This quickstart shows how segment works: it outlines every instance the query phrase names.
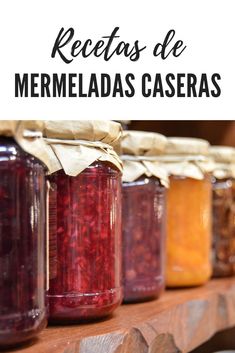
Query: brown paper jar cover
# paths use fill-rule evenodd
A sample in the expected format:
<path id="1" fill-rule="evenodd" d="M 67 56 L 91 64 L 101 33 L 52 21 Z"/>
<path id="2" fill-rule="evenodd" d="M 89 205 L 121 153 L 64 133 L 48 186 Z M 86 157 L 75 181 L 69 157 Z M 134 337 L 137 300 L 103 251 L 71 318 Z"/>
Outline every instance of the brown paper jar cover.
<path id="1" fill-rule="evenodd" d="M 165 169 L 157 157 L 162 154 L 164 150 L 167 143 L 166 137 L 160 134 L 151 132 L 139 131 L 135 131 L 129 130 L 123 132 L 123 137 L 121 141 L 121 145 L 122 159 L 124 167 L 123 176 L 123 181 L 128 182 L 132 182 L 136 180 L 142 176 L 153 177 L 158 178 L 163 186 L 168 187 L 168 177 L 167 173 Z"/>
<path id="2" fill-rule="evenodd" d="M 49 174 L 53 173 L 59 170 L 63 169 L 66 175 L 75 176 L 80 173 L 95 161 L 99 160 L 108 162 L 114 165 L 120 170 L 122 170 L 122 163 L 114 149 L 118 147 L 122 132 L 121 124 L 110 121 L 50 121 L 38 121 L 34 120 L 16 121 L 2 121 L 0 125 L 0 135 L 13 136 L 19 145 L 27 152 L 33 155 L 42 161 L 47 166 Z"/>

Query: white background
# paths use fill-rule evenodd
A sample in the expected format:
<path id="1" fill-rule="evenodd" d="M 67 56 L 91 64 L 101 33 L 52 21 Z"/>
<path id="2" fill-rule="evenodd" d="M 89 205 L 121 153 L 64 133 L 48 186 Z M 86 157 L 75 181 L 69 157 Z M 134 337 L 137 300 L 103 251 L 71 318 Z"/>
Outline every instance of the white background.
<path id="1" fill-rule="evenodd" d="M 235 21 L 234 0 L 178 0 L 144 1 L 120 0 L 96 1 L 42 0 L 38 1 L 28 0 L 1 0 L 0 5 L 0 119 L 138 119 L 235 119 Z M 217 98 L 142 98 L 139 81 L 135 81 L 136 95 L 131 98 L 14 98 L 14 76 L 15 72 L 24 73 L 55 73 L 68 72 L 90 74 L 91 72 L 120 73 L 124 75 L 129 72 L 134 73 L 137 78 L 146 72 L 153 74 L 157 72 L 164 73 L 190 72 L 200 75 L 203 71 L 209 75 L 217 71 L 222 77 L 220 84 L 223 93 Z M 128 58 L 116 57 L 107 62 L 100 58 L 91 57 L 84 59 L 79 56 L 68 66 L 58 57 L 54 59 L 50 57 L 54 41 L 61 27 L 67 28 L 71 26 L 75 29 L 75 39 L 85 40 L 90 37 L 96 41 L 104 35 L 110 35 L 115 26 L 119 26 L 120 39 L 131 43 L 138 39 L 142 45 L 148 45 L 138 62 L 131 62 Z M 183 54 L 178 58 L 171 57 L 164 61 L 158 57 L 154 58 L 151 53 L 154 44 L 163 40 L 167 32 L 172 28 L 176 30 L 176 39 L 182 39 L 187 46 Z"/>

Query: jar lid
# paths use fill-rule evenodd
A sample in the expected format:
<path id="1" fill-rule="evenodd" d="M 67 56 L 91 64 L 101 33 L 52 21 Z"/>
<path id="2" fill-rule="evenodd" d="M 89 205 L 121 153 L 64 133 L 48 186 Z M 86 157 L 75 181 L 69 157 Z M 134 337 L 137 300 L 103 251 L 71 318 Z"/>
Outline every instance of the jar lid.
<path id="1" fill-rule="evenodd" d="M 44 121 L 44 125 L 43 134 L 44 140 L 50 148 L 53 154 L 53 167 L 48 171 L 52 173 L 62 168 L 67 175 L 74 176 L 79 174 L 90 165 L 96 161 L 109 162 L 122 171 L 122 162 L 118 155 L 115 151 L 120 144 L 120 140 L 122 135 L 122 128 L 119 123 L 111 121 L 80 120 L 72 121 Z"/>
<path id="2" fill-rule="evenodd" d="M 19 145 L 27 152 L 41 160 L 47 167 L 50 174 L 62 169 L 67 175 L 74 176 L 80 173 L 95 161 L 109 162 L 122 171 L 122 163 L 114 148 L 120 144 L 122 129 L 120 124 L 110 121 L 46 121 L 26 120 L 24 121 L 5 121 L 0 126 L 0 134 L 8 136 L 13 136 Z"/>
<path id="3" fill-rule="evenodd" d="M 211 146 L 209 149 L 209 154 L 213 159 L 215 162 L 222 163 L 235 163 L 235 149 L 234 147 L 226 146 Z"/>
<path id="4" fill-rule="evenodd" d="M 13 120 L 8 120 L 10 121 L 4 120 L 3 119 L 0 123 L 0 136 L 13 137 L 16 129 L 17 123 L 17 121 Z"/>
<path id="5" fill-rule="evenodd" d="M 228 146 L 211 146 L 209 150 L 210 157 L 212 158 L 214 162 L 214 166 L 212 172 L 214 177 L 218 179 L 234 178 L 235 176 L 235 148 Z"/>
<path id="6" fill-rule="evenodd" d="M 44 125 L 43 136 L 47 138 L 57 139 L 64 140 L 83 140 L 93 142 L 99 141 L 110 145 L 111 146 L 115 146 L 120 141 L 122 134 L 122 130 L 121 125 L 117 122 L 105 120 L 85 120 L 75 121 L 67 120 L 65 121 L 44 121 Z"/>
<path id="7" fill-rule="evenodd" d="M 132 182 L 136 180 L 140 177 L 144 175 L 148 177 L 154 177 L 158 179 L 164 187 L 168 187 L 169 183 L 168 176 L 167 172 L 162 164 L 157 160 L 157 156 L 164 151 L 167 141 L 166 137 L 160 134 L 151 132 L 139 131 L 127 130 L 129 131 L 124 131 L 123 136 L 121 143 L 123 166 L 124 166 L 123 173 L 123 182 Z"/>
<path id="8" fill-rule="evenodd" d="M 154 156 L 164 151 L 167 143 L 167 140 L 165 136 L 159 133 L 142 131 L 127 130 L 123 132 L 123 137 L 121 143 L 122 152 L 124 155 L 147 156 Z"/>
<path id="9" fill-rule="evenodd" d="M 168 137 L 167 140 L 167 144 L 166 149 L 163 156 L 159 156 L 159 160 L 160 158 L 164 164 L 167 171 L 168 171 L 168 175 L 182 176 L 192 178 L 198 180 L 204 179 L 205 175 L 211 171 L 212 167 L 211 162 L 208 157 L 209 147 L 209 142 L 205 140 L 196 138 L 178 137 Z"/>
<path id="10" fill-rule="evenodd" d="M 43 134 L 42 133 L 44 124 L 43 121 L 31 120 L 3 120 L 0 124 L 0 136 L 13 137 L 21 148 L 26 152 L 30 154 L 35 157 L 41 161 L 50 169 L 50 158 L 48 154 L 48 147 L 44 142 L 42 138 Z"/>
<path id="11" fill-rule="evenodd" d="M 170 155 L 208 155 L 209 147 L 209 142 L 203 139 L 196 138 L 178 137 L 168 137 L 167 140 L 167 144 L 165 152 L 165 154 Z"/>

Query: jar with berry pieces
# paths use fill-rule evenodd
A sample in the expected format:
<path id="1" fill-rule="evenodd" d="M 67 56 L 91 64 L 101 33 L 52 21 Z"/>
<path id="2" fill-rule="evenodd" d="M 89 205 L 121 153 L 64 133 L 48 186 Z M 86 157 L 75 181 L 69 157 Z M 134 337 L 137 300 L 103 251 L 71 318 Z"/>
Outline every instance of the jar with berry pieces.
<path id="1" fill-rule="evenodd" d="M 213 277 L 223 277 L 230 276 L 235 274 L 235 213 L 234 190 L 235 170 L 234 166 L 235 156 L 235 148 L 227 146 L 212 146 L 210 149 L 210 154 L 214 161 L 214 166 L 212 176 L 213 198 L 212 204 L 213 216 Z"/>
<path id="2" fill-rule="evenodd" d="M 164 268 L 165 256 L 165 226 L 166 216 L 165 211 L 166 189 L 168 185 L 168 177 L 166 172 L 157 159 L 157 156 L 162 153 L 166 145 L 167 140 L 163 135 L 155 133 L 140 131 L 124 131 L 121 145 L 122 149 L 122 158 L 124 167 L 122 189 L 123 194 L 122 205 L 122 231 L 123 253 L 123 275 L 124 297 L 124 302 L 136 302 L 159 297 L 164 288 L 165 282 Z"/>
<path id="3" fill-rule="evenodd" d="M 20 344 L 35 337 L 47 324 L 46 293 L 46 198 L 47 190 L 45 177 L 46 167 L 40 154 L 41 126 L 39 122 L 33 121 L 1 121 L 0 128 L 0 250 L 0 349 Z"/>
<path id="4" fill-rule="evenodd" d="M 122 163 L 113 147 L 117 147 L 120 139 L 122 130 L 120 124 L 110 121 L 47 121 L 44 133 L 44 137 L 54 156 L 54 167 L 49 173 L 48 179 L 50 184 L 49 209 L 49 249 L 50 271 L 50 287 L 48 296 L 49 304 L 49 321 L 59 323 L 69 323 L 97 319 L 109 315 L 118 307 L 122 300 L 121 271 L 121 185 Z"/>
<path id="5" fill-rule="evenodd" d="M 170 185 L 167 196 L 167 250 L 166 273 L 166 283 L 168 287 L 180 287 L 201 285 L 205 283 L 209 280 L 212 271 L 211 256 L 211 205 L 212 189 L 209 171 L 210 162 L 208 158 L 209 143 L 205 140 L 193 138 L 173 138 L 168 138 L 166 150 L 163 158 L 165 167 L 168 171 L 170 181 Z"/>

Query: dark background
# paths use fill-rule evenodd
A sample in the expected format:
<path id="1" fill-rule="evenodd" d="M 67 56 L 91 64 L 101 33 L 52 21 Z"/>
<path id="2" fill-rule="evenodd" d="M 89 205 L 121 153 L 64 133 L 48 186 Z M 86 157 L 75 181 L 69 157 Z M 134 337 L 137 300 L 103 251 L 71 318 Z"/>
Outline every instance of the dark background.
<path id="1" fill-rule="evenodd" d="M 126 125 L 128 129 L 135 130 L 151 131 L 156 132 L 163 134 L 167 136 L 176 136 L 195 137 L 202 138 L 208 140 L 211 144 L 216 145 L 218 144 L 225 145 L 235 146 L 235 121 L 228 121 L 224 120 L 214 121 L 173 121 L 158 121 L 142 120 L 138 121 L 136 120 L 131 120 L 128 125 Z"/>

